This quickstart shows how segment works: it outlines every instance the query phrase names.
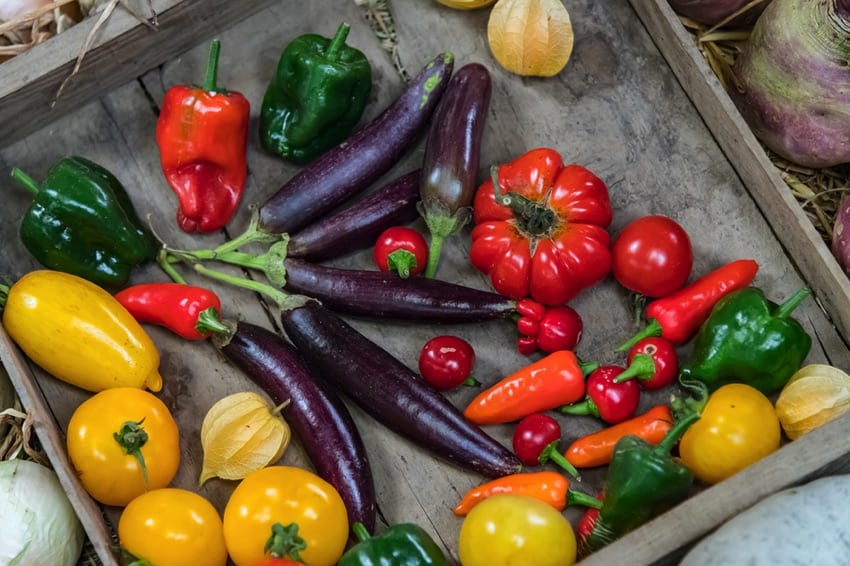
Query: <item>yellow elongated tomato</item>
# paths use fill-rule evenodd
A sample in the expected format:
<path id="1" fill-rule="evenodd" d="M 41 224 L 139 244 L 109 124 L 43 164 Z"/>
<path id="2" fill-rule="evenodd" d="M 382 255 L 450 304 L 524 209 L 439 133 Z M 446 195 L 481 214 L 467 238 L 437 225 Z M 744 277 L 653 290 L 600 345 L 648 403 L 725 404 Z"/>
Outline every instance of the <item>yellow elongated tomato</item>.
<path id="1" fill-rule="evenodd" d="M 467 10 L 475 9 L 487 6 L 492 4 L 497 0 L 437 0 L 439 3 L 454 9 Z"/>
<path id="2" fill-rule="evenodd" d="M 536 566 L 569 566 L 576 562 L 576 539 L 571 525 L 560 512 L 543 502 L 527 496 L 503 494 L 490 497 L 473 508 L 463 522 L 459 536 L 459 553 L 462 566 L 515 566 L 521 564 L 528 564 Z"/>
<path id="3" fill-rule="evenodd" d="M 68 426 L 67 445 L 69 458 L 87 492 L 96 500 L 107 505 L 124 506 L 147 491 L 166 487 L 171 482 L 179 466 L 180 454 L 178 427 L 166 405 L 150 392 L 133 388 L 114 388 L 100 392 L 83 402 L 73 413 Z"/>
<path id="4" fill-rule="evenodd" d="M 498 0 L 491 10 L 487 28 L 487 36 L 490 49 L 497 62 L 511 72 L 524 76 L 538 76 L 547 77 L 556 75 L 566 66 L 572 52 L 574 41 L 573 29 L 569 15 L 561 0 Z"/>
<path id="5" fill-rule="evenodd" d="M 770 400 L 758 390 L 745 384 L 729 384 L 718 389 L 710 396 L 700 419 L 689 428 L 680 441 L 679 450 L 681 460 L 703 483 L 714 484 L 720 482 L 779 449 L 781 434 L 779 419 Z"/>
<path id="6" fill-rule="evenodd" d="M 277 523 L 284 527 L 294 523 L 298 525 L 298 535 L 306 542 L 306 548 L 298 554 L 307 566 L 330 566 L 337 563 L 343 552 L 348 538 L 349 526 L 345 506 L 338 492 L 332 485 L 313 473 L 296 467 L 284 466 L 271 466 L 251 473 L 240 482 L 231 495 L 223 514 L 223 526 L 226 546 L 232 560 L 238 566 L 248 565 L 260 562 L 264 557 L 264 546 L 272 534 L 272 527 Z"/>
<path id="7" fill-rule="evenodd" d="M 189 565 L 224 566 L 228 560 L 224 542 L 222 522 L 218 513 L 211 503 L 201 496 L 190 491 L 174 488 L 165 488 L 151 491 L 139 496 L 129 503 L 120 516 L 118 527 L 119 543 L 124 550 L 148 564 L 159 566 L 185 566 Z"/>
<path id="8" fill-rule="evenodd" d="M 49 373 L 61 380 L 95 393 L 112 387 L 146 388 L 158 392 L 162 386 L 162 379 L 159 373 L 159 354 L 153 342 L 141 326 L 119 302 L 102 288 L 80 277 L 52 270 L 37 270 L 24 275 L 9 289 L 3 313 L 3 324 L 10 336 L 29 358 Z"/>

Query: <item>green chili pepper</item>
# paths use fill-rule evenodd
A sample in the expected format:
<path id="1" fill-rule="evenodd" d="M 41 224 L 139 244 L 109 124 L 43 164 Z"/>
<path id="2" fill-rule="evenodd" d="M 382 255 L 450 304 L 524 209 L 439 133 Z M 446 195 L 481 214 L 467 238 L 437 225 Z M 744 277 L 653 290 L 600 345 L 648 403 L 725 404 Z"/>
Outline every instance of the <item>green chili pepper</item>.
<path id="1" fill-rule="evenodd" d="M 802 365 L 811 348 L 811 338 L 801 324 L 789 315 L 809 294 L 808 289 L 802 289 L 780 306 L 768 300 L 761 289 L 750 287 L 729 294 L 716 304 L 710 315 L 697 334 L 690 359 L 681 369 L 682 379 L 695 379 L 705 383 L 712 392 L 723 385 L 734 382 L 745 383 L 768 395 L 778 391 Z"/>
<path id="2" fill-rule="evenodd" d="M 14 168 L 11 175 L 17 183 L 26 188 L 34 195 L 34 201 L 24 216 L 20 228 L 20 238 L 27 249 L 45 267 L 79 276 L 105 287 L 120 287 L 126 283 L 133 267 L 153 259 L 158 251 L 153 237 L 139 219 L 124 188 L 114 175 L 101 166 L 81 157 L 72 156 L 62 159 L 50 169 L 41 187 L 20 169 Z"/>
<path id="3" fill-rule="evenodd" d="M 581 533 L 579 537 L 580 555 L 585 556 L 603 547 L 644 524 L 686 499 L 693 483 L 693 473 L 670 454 L 672 448 L 691 425 L 700 418 L 698 413 L 691 412 L 670 429 L 660 444 L 653 445 L 636 436 L 626 436 L 620 439 L 615 446 L 603 491 L 602 503 L 598 516 L 589 533 Z"/>
<path id="4" fill-rule="evenodd" d="M 338 566 L 412 566 L 447 565 L 445 556 L 437 545 L 421 527 L 408 523 L 394 525 L 372 538 L 362 523 L 354 523 L 352 529 L 360 542 L 347 551 L 339 561 Z"/>
<path id="5" fill-rule="evenodd" d="M 344 44 L 350 28 L 348 24 L 342 22 L 334 38 L 330 39 L 314 34 L 301 35 L 288 44 L 280 57 L 276 73 L 266 91 L 262 105 L 260 123 L 260 137 L 264 148 L 298 164 L 306 163 L 345 139 L 352 132 L 368 103 L 372 84 L 370 63 L 362 52 Z"/>

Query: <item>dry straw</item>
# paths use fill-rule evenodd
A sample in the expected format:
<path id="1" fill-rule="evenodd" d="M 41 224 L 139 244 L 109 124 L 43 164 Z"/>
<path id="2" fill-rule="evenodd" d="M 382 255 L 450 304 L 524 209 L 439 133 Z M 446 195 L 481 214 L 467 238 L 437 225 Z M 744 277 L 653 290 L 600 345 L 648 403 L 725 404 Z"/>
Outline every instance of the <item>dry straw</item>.
<path id="1" fill-rule="evenodd" d="M 767 154 L 791 192 L 823 239 L 828 245 L 831 241 L 835 216 L 841 196 L 850 190 L 850 171 L 845 167 L 814 169 L 799 166 L 780 157 L 768 149 L 764 148 Z M 752 30 L 752 27 L 729 29 L 724 27 L 729 21 L 764 2 L 766 0 L 753 0 L 736 12 L 714 26 L 706 26 L 684 17 L 680 18 L 684 26 L 693 36 L 702 54 L 724 88 L 728 88 L 735 83 L 733 67 L 736 58 L 746 43 Z"/>

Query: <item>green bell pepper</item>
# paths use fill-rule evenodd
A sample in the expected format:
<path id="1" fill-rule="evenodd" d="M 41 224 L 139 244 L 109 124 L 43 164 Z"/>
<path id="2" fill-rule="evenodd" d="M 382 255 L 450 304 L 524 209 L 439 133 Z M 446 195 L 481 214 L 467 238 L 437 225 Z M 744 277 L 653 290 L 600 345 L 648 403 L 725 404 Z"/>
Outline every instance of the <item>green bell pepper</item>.
<path id="1" fill-rule="evenodd" d="M 376 537 L 372 537 L 362 523 L 354 523 L 352 529 L 360 542 L 348 550 L 339 561 L 338 566 L 441 566 L 447 564 L 444 554 L 430 536 L 419 526 L 408 523 L 393 525 Z"/>
<path id="2" fill-rule="evenodd" d="M 159 250 L 156 241 L 138 217 L 124 188 L 114 175 L 101 166 L 81 157 L 72 156 L 61 160 L 51 168 L 40 188 L 37 183 L 20 169 L 14 168 L 11 174 L 14 180 L 33 194 L 34 200 L 24 216 L 19 231 L 24 246 L 44 267 L 80 276 L 106 288 L 118 288 L 126 283 L 133 267 L 153 259 Z"/>
<path id="3" fill-rule="evenodd" d="M 603 490 L 602 505 L 589 533 L 579 532 L 579 554 L 583 557 L 607 545 L 639 527 L 686 499 L 689 495 L 693 482 L 693 473 L 669 453 L 690 426 L 700 418 L 699 413 L 691 412 L 675 424 L 667 433 L 661 443 L 653 445 L 636 436 L 625 436 L 616 443 Z"/>
<path id="4" fill-rule="evenodd" d="M 330 39 L 314 34 L 301 35 L 288 44 L 280 57 L 276 72 L 265 93 L 260 114 L 260 137 L 263 148 L 298 164 L 304 164 L 342 141 L 349 136 L 362 115 L 370 96 L 372 86 L 371 67 L 365 55 L 357 49 L 344 44 L 350 28 L 342 22 L 334 38 Z"/>
<path id="5" fill-rule="evenodd" d="M 779 390 L 802 365 L 811 348 L 811 338 L 801 324 L 789 315 L 809 294 L 808 289 L 803 288 L 781 305 L 768 300 L 760 288 L 750 287 L 729 294 L 716 304 L 708 318 L 698 331 L 689 361 L 682 368 L 680 374 L 682 380 L 698 380 L 705 383 L 711 393 L 725 384 L 736 382 L 748 384 L 768 396 Z"/>

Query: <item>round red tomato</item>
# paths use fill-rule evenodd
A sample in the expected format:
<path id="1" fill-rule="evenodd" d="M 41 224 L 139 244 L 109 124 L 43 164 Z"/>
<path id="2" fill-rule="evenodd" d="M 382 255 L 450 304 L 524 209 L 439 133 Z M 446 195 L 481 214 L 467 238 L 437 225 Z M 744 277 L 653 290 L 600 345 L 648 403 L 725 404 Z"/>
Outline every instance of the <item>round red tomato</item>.
<path id="1" fill-rule="evenodd" d="M 625 227 L 616 238 L 612 246 L 612 272 L 617 281 L 624 287 L 636 293 L 653 298 L 662 297 L 680 289 L 687 281 L 690 275 L 693 262 L 693 253 L 690 239 L 682 226 L 666 216 L 652 215 L 639 218 Z"/>

